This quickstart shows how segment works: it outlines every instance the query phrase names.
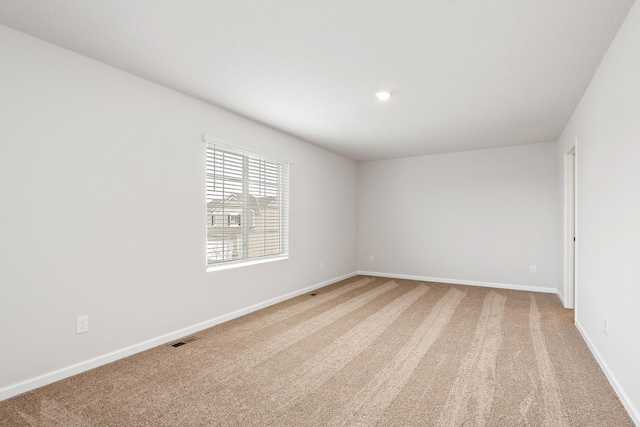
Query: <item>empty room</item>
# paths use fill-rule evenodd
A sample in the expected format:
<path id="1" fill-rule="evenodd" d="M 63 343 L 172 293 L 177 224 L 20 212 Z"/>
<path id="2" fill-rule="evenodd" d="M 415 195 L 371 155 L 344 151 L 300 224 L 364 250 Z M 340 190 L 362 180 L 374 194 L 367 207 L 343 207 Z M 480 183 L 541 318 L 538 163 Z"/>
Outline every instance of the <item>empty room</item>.
<path id="1" fill-rule="evenodd" d="M 0 0 L 0 426 L 186 426 L 640 426 L 640 141 L 640 6 L 632 0 L 564 0 L 475 2 L 468 0 L 290 2 L 286 1 Z"/>

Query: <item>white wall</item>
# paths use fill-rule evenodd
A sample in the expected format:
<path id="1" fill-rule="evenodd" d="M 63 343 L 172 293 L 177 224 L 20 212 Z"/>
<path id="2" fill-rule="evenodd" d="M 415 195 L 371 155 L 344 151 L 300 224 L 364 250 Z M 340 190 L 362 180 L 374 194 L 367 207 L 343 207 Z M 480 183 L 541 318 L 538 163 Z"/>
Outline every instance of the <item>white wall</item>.
<path id="1" fill-rule="evenodd" d="M 530 145 L 361 163 L 358 170 L 359 270 L 391 275 L 444 279 L 458 283 L 492 284 L 518 288 L 556 292 L 559 265 L 556 234 L 560 232 L 557 226 L 557 166 L 555 143 Z M 537 266 L 537 274 L 529 273 L 532 264 Z M 369 262 L 369 255 L 374 255 L 374 262 Z"/>
<path id="2" fill-rule="evenodd" d="M 559 159 L 572 146 L 577 136 L 578 201 L 576 321 L 579 328 L 614 384 L 636 423 L 640 425 L 640 264 L 640 4 L 636 3 L 631 10 L 559 141 Z M 604 335 L 604 317 L 608 319 L 609 335 Z"/>
<path id="3" fill-rule="evenodd" d="M 0 258 L 0 399 L 32 387 L 123 355 L 111 353 L 147 341 L 197 324 L 296 291 L 355 273 L 357 260 L 356 164 L 352 161 L 162 87 L 52 45 L 0 26 Z M 204 134 L 237 142 L 255 150 L 291 159 L 291 256 L 288 260 L 206 274 L 204 255 L 205 241 Z M 90 315 L 90 332 L 76 336 L 76 315 Z M 54 371 L 79 363 L 77 367 L 49 375 Z M 88 359 L 106 356 L 83 366 Z"/>

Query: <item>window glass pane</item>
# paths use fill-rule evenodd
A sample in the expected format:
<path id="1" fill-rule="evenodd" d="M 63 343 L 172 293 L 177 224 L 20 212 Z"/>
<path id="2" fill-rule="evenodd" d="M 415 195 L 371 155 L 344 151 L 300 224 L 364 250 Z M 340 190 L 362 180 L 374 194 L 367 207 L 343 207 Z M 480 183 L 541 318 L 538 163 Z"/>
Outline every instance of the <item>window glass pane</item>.
<path id="1" fill-rule="evenodd" d="M 274 257 L 286 255 L 288 250 L 288 164 L 243 151 L 225 147 L 209 142 L 207 146 L 206 183 L 207 218 L 207 248 L 206 253 L 208 266 L 237 261 Z"/>

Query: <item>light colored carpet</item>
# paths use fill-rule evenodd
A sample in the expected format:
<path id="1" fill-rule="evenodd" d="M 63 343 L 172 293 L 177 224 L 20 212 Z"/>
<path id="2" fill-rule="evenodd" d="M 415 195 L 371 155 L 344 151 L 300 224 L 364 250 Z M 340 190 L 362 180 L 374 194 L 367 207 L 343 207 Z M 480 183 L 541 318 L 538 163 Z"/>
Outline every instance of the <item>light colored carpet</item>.
<path id="1" fill-rule="evenodd" d="M 358 276 L 285 302 L 197 333 L 199 339 L 177 348 L 165 345 L 15 397 L 0 403 L 0 425 L 8 426 L 333 426 L 634 426 L 573 324 L 571 312 L 563 308 L 555 295 Z"/>

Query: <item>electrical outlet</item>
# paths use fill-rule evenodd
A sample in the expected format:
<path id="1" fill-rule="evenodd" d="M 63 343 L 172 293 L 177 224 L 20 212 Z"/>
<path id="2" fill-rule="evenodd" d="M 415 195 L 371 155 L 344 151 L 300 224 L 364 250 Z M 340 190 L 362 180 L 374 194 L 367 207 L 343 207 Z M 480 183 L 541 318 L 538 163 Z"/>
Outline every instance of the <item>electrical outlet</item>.
<path id="1" fill-rule="evenodd" d="M 320 265 L 320 269 L 323 270 L 324 268 L 324 262 L 321 262 Z"/>
<path id="2" fill-rule="evenodd" d="M 83 315 L 85 316 L 78 316 L 77 319 L 77 334 L 88 332 L 89 328 L 89 322 L 88 315 Z"/>
<path id="3" fill-rule="evenodd" d="M 535 265 L 530 265 L 530 273 L 536 273 L 537 271 L 537 266 Z"/>
<path id="4" fill-rule="evenodd" d="M 369 256 L 369 261 L 372 262 L 374 261 L 374 256 L 372 255 Z"/>
<path id="5" fill-rule="evenodd" d="M 604 318 L 604 326 L 603 331 L 605 336 L 608 336 L 608 322 L 607 318 Z"/>

